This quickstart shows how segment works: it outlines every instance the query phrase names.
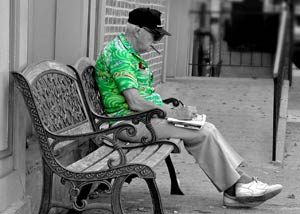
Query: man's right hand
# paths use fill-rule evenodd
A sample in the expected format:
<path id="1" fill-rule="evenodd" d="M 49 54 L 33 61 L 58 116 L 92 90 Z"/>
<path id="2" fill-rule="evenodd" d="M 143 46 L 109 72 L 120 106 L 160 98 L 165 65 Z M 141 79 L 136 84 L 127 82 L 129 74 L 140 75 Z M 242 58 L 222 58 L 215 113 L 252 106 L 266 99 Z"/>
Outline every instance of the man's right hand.
<path id="1" fill-rule="evenodd" d="M 181 106 L 183 107 L 179 107 L 172 110 L 171 113 L 169 110 L 167 117 L 171 117 L 182 120 L 190 120 L 196 116 L 197 115 L 197 111 L 196 107 L 192 106 Z"/>

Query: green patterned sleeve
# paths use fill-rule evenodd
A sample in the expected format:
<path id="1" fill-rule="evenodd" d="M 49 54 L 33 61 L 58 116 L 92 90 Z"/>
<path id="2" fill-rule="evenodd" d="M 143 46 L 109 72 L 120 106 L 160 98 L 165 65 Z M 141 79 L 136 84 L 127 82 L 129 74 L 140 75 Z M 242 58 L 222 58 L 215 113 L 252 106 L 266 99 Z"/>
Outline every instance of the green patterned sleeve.
<path id="1" fill-rule="evenodd" d="M 137 64 L 135 59 L 134 59 L 130 53 L 123 51 L 116 51 L 113 53 L 112 60 L 110 66 L 110 71 L 114 80 L 115 80 L 117 86 L 120 91 L 122 91 L 129 88 L 138 88 L 138 82 L 136 76 L 136 69 Z"/>

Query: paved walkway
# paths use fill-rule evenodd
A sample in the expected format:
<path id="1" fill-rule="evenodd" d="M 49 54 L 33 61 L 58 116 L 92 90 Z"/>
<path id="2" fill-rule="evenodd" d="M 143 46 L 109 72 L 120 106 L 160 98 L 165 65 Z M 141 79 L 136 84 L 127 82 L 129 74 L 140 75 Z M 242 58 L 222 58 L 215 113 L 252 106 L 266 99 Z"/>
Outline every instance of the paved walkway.
<path id="1" fill-rule="evenodd" d="M 282 193 L 273 199 L 254 209 L 229 209 L 222 206 L 222 194 L 218 192 L 205 175 L 194 162 L 193 158 L 183 150 L 182 154 L 174 154 L 172 158 L 177 169 L 184 196 L 169 195 L 170 184 L 166 166 L 162 164 L 156 168 L 158 184 L 162 198 L 163 205 L 166 213 L 197 214 L 201 213 L 226 214 L 245 214 L 278 213 L 292 214 L 300 213 L 299 199 L 300 195 L 300 180 L 298 175 L 300 168 L 298 155 L 300 151 L 300 123 L 288 123 L 286 135 L 286 151 L 283 165 L 271 162 L 272 140 L 272 118 L 273 96 L 273 81 L 268 79 L 208 78 L 193 78 L 193 80 L 181 79 L 171 79 L 156 88 L 165 97 L 173 96 L 182 100 L 188 105 L 196 105 L 199 112 L 206 113 L 208 120 L 212 122 L 218 127 L 225 137 L 248 162 L 243 169 L 251 175 L 258 176 L 261 180 L 273 183 L 280 183 L 284 185 L 284 189 Z M 136 179 L 131 185 L 125 186 L 123 197 L 127 213 L 133 214 L 142 213 L 151 213 L 151 202 L 146 185 L 143 181 Z M 292 97 L 298 96 L 299 87 L 292 87 L 290 93 L 296 91 Z M 300 100 L 289 101 L 289 109 L 295 106 Z M 300 79 L 293 79 L 300 83 Z"/>
<path id="2" fill-rule="evenodd" d="M 300 88 L 299 84 L 300 74 L 300 70 L 294 70 L 294 72 L 293 79 L 294 79 L 290 92 L 289 96 L 288 117 L 288 122 L 300 122 Z"/>
<path id="3" fill-rule="evenodd" d="M 176 97 L 180 99 L 187 105 L 193 105 L 197 106 L 197 111 L 207 114 L 207 120 L 215 124 L 224 136 L 245 159 L 254 163 L 269 162 L 272 157 L 272 145 L 273 103 L 273 79 L 267 79 L 231 78 L 209 78 L 194 77 L 190 78 L 186 78 L 170 79 L 165 83 L 158 86 L 157 90 L 164 98 L 171 97 Z"/>

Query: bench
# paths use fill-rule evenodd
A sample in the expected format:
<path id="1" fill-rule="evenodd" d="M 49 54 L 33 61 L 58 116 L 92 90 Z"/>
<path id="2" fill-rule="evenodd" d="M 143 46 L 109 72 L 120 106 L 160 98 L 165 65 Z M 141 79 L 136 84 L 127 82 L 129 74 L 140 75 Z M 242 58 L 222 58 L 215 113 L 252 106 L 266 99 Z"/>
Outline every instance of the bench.
<path id="1" fill-rule="evenodd" d="M 88 63 L 87 59 L 83 58 L 76 64 L 76 68 L 54 61 L 45 61 L 28 66 L 23 72 L 12 72 L 15 81 L 22 94 L 33 123 L 39 142 L 43 165 L 43 190 L 39 213 L 49 213 L 51 208 L 62 208 L 70 210 L 83 211 L 93 209 L 105 209 L 117 214 L 124 213 L 121 201 L 120 194 L 124 181 L 134 177 L 144 179 L 147 184 L 152 199 L 153 213 L 163 213 L 163 209 L 155 177 L 154 167 L 164 160 L 167 164 L 171 180 L 171 194 L 183 194 L 178 185 L 175 170 L 170 157 L 171 152 L 180 152 L 180 139 L 157 140 L 155 133 L 151 125 L 151 120 L 153 116 L 164 118 L 165 114 L 160 109 L 155 109 L 130 116 L 117 118 L 109 118 L 104 115 L 101 106 L 101 100 L 92 76 L 94 71 L 93 65 Z M 135 124 L 144 123 L 151 134 L 151 139 L 144 138 L 140 143 L 129 143 L 119 140 L 120 133 L 125 132 L 129 135 L 135 135 L 135 130 L 133 126 L 126 124 L 118 124 L 111 127 L 103 124 L 113 121 L 130 120 Z M 106 186 L 111 196 L 111 202 L 109 207 L 104 203 L 86 200 L 92 184 L 97 185 L 101 184 Z M 79 144 L 88 147 L 86 154 L 82 154 L 72 160 L 62 161 L 60 153 L 64 148 Z M 57 188 L 53 177 L 58 177 L 61 183 L 68 188 L 69 200 L 64 202 L 55 199 L 52 194 L 52 190 Z M 176 99 L 167 99 L 167 103 L 180 104 Z"/>

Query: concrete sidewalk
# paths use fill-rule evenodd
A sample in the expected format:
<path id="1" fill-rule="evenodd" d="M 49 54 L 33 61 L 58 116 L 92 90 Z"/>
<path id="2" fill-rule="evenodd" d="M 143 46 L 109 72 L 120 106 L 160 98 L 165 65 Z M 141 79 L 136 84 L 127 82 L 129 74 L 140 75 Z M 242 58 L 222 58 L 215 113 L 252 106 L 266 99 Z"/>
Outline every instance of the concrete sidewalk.
<path id="1" fill-rule="evenodd" d="M 194 77 L 190 78 L 184 78 L 168 79 L 166 83 L 159 85 L 157 88 L 158 93 L 164 98 L 171 97 L 175 97 L 181 100 L 187 105 L 193 105 L 197 107 L 198 112 L 203 113 L 207 115 L 207 121 L 211 122 L 217 127 L 227 140 L 248 162 L 259 163 L 269 162 L 272 158 L 273 106 L 273 79 L 267 79 L 233 78 L 219 78 Z"/>
<path id="2" fill-rule="evenodd" d="M 282 213 L 289 214 L 300 213 L 299 199 L 300 195 L 300 180 L 298 175 L 300 168 L 300 159 L 298 155 L 300 151 L 300 123 L 288 123 L 286 134 L 286 150 L 282 164 L 271 162 L 272 142 L 273 82 L 267 79 L 250 79 L 228 78 L 224 79 L 216 78 L 205 79 L 201 78 L 192 80 L 184 79 L 174 79 L 158 86 L 157 89 L 164 98 L 171 96 L 181 99 L 188 105 L 196 105 L 199 112 L 207 113 L 208 120 L 214 123 L 226 138 L 247 161 L 244 169 L 249 175 L 257 176 L 263 181 L 270 183 L 281 183 L 284 187 L 282 193 L 258 207 L 251 209 L 230 209 L 223 206 L 222 201 L 222 194 L 218 192 L 190 155 L 183 148 L 183 152 L 172 156 L 185 196 L 179 196 L 169 195 L 170 183 L 168 173 L 164 163 L 156 168 L 157 176 L 157 181 L 162 198 L 163 205 L 166 213 L 197 214 L 201 213 L 226 214 L 250 213 L 254 214 L 267 213 Z M 151 213 L 151 200 L 145 183 L 136 178 L 130 185 L 125 185 L 123 197 L 127 213 Z M 289 101 L 289 109 L 296 105 L 300 100 Z M 290 93 L 298 94 L 299 87 L 292 87 Z M 299 85 L 299 79 L 294 78 L 294 86 Z M 95 210 L 90 212 L 97 213 Z"/>

